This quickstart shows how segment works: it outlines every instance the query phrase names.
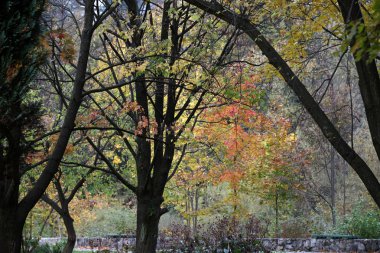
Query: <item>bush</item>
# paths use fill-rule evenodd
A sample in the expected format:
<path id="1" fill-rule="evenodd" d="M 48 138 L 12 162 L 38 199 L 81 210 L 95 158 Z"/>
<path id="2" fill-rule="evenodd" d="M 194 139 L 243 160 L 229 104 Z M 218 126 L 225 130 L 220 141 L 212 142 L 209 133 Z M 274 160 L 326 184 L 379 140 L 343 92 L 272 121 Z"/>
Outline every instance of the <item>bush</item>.
<path id="1" fill-rule="evenodd" d="M 45 245 L 40 245 L 35 248 L 32 252 L 33 253 L 51 253 L 51 250 L 49 245 L 47 244 L 43 244 Z"/>
<path id="2" fill-rule="evenodd" d="M 244 222 L 240 222 L 234 217 L 229 217 L 225 216 L 220 218 L 212 223 L 203 225 L 198 227 L 197 231 L 199 231 L 195 237 L 192 233 L 190 227 L 182 224 L 174 224 L 162 232 L 164 233 L 160 235 L 160 245 L 165 248 L 169 248 L 174 249 L 174 252 L 213 252 L 218 249 L 228 249 L 232 252 L 236 253 L 243 252 L 255 252 L 261 249 L 260 241 L 256 238 L 263 237 L 267 232 L 267 223 L 260 220 L 252 216 Z M 169 238 L 171 241 L 165 241 L 165 238 Z"/>
<path id="3" fill-rule="evenodd" d="M 371 238 L 376 239 L 380 239 L 380 212 L 372 210 L 363 210 L 364 208 L 357 206 L 353 211 L 351 215 L 346 217 L 343 221 L 338 227 L 338 232 L 358 236 L 364 238 L 370 239 Z"/>
<path id="4" fill-rule="evenodd" d="M 39 240 L 34 238 L 24 238 L 23 241 L 22 248 L 22 252 L 25 253 L 29 253 L 33 252 L 33 250 L 39 246 Z"/>
<path id="5" fill-rule="evenodd" d="M 65 246 L 65 242 L 63 241 L 58 243 L 54 245 L 45 244 L 41 245 L 34 245 L 34 247 L 32 251 L 22 251 L 25 253 L 30 253 L 28 252 L 35 253 L 62 253 Z"/>
<path id="6" fill-rule="evenodd" d="M 300 219 L 290 219 L 281 224 L 281 237 L 286 238 L 305 238 L 310 237 L 309 226 L 310 228 L 310 226 L 306 220 Z"/>
<path id="7" fill-rule="evenodd" d="M 66 244 L 66 242 L 64 241 L 60 241 L 62 242 L 58 242 L 57 244 L 51 246 L 51 250 L 50 253 L 62 253 L 64 248 Z"/>
<path id="8" fill-rule="evenodd" d="M 135 213 L 129 209 L 121 207 L 108 207 L 110 208 L 96 209 L 93 210 L 94 220 L 83 222 L 77 226 L 77 231 L 79 236 L 102 236 L 112 234 L 125 234 L 134 233 L 135 229 Z"/>

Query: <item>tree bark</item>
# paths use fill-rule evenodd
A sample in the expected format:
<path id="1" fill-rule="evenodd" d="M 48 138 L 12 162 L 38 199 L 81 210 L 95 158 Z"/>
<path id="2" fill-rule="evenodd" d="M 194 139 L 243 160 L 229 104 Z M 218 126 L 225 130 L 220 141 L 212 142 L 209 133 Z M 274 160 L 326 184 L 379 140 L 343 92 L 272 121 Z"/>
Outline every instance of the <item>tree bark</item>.
<path id="1" fill-rule="evenodd" d="M 9 253 L 21 253 L 22 235 L 22 225 L 17 221 L 16 210 L 15 206 L 7 208 L 1 208 L 0 211 L 0 252 Z"/>
<path id="2" fill-rule="evenodd" d="M 76 233 L 74 225 L 74 221 L 71 216 L 70 214 L 69 207 L 69 202 L 64 196 L 62 191 L 60 191 L 61 187 L 56 187 L 58 192 L 58 195 L 60 195 L 59 200 L 61 207 L 53 200 L 46 195 L 41 196 L 41 200 L 43 201 L 52 207 L 59 215 L 62 219 L 64 223 L 67 235 L 67 241 L 63 251 L 63 253 L 72 253 L 75 246 L 76 240 Z"/>
<path id="3" fill-rule="evenodd" d="M 158 234 L 158 227 L 161 214 L 161 210 L 160 206 L 163 201 L 162 197 L 156 198 L 158 197 L 143 196 L 145 197 L 138 198 L 137 209 L 137 219 L 136 242 L 136 253 L 151 253 L 155 252 L 157 244 Z"/>
<path id="4" fill-rule="evenodd" d="M 19 186 L 20 183 L 19 172 L 21 157 L 20 141 L 22 134 L 21 127 L 15 126 L 8 131 L 9 148 L 7 154 L 3 155 L 2 149 L 0 156 L 0 246 L 1 252 L 10 253 L 18 253 L 21 251 L 22 237 L 22 230 L 25 219 L 20 221 L 17 212 L 18 208 Z"/>
<path id="5" fill-rule="evenodd" d="M 76 242 L 76 234 L 74 226 L 74 221 L 71 217 L 71 216 L 67 214 L 62 216 L 65 226 L 67 234 L 67 241 L 62 253 L 72 253 L 74 249 Z"/>

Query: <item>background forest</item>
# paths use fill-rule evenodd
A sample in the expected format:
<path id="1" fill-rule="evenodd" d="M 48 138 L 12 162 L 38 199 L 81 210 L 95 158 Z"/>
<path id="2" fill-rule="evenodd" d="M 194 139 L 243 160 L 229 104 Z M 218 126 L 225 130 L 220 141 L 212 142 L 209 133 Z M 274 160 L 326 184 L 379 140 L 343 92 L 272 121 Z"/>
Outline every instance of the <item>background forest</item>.
<path id="1" fill-rule="evenodd" d="M 370 106 L 364 91 L 362 77 L 367 76 L 375 87 L 380 88 L 377 64 L 379 59 L 380 1 L 230 1 L 176 0 L 156 1 L 60 0 L 36 1 L 5 1 L 6 14 L 1 14 L 0 50 L 1 54 L 0 123 L 1 215 L 0 244 L 21 240 L 17 235 L 22 233 L 25 243 L 41 237 L 69 237 L 64 252 L 72 252 L 77 237 L 135 234 L 137 239 L 136 252 L 151 252 L 155 249 L 158 235 L 175 237 L 189 242 L 196 238 L 215 240 L 219 238 L 278 237 L 309 237 L 313 234 L 326 233 L 348 234 L 366 238 L 380 238 L 379 185 L 380 170 L 376 124 L 380 105 L 374 97 Z M 323 126 L 291 82 L 300 80 L 330 123 Z M 345 15 L 344 8 L 347 3 L 361 16 Z M 358 160 L 358 167 L 367 167 L 373 177 L 364 175 L 355 167 Z M 280 55 L 283 62 L 270 57 L 272 49 Z M 248 24 L 260 30 L 265 39 L 254 33 Z M 273 46 L 266 54 L 263 42 Z M 372 66 L 372 75 L 360 72 Z M 291 70 L 289 79 L 283 63 Z M 9 252 L 19 252 L 9 245 Z M 378 90 L 371 89 L 375 98 Z M 236 20 L 228 20 L 233 13 Z"/>

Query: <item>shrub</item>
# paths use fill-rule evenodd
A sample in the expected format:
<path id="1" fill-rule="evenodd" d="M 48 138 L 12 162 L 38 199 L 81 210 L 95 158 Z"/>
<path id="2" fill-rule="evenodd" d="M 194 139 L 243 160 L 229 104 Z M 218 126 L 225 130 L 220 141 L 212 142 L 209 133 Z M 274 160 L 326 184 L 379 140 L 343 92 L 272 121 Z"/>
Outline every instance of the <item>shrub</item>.
<path id="1" fill-rule="evenodd" d="M 65 242 L 64 241 L 56 243 L 55 245 L 44 244 L 42 245 L 35 245 L 35 239 L 33 242 L 33 248 L 31 251 L 27 250 L 26 251 L 24 247 L 23 253 L 62 253 L 65 246 Z M 37 242 L 38 244 L 38 241 Z M 24 243 L 25 245 L 25 242 Z"/>
<path id="2" fill-rule="evenodd" d="M 198 226 L 197 231 L 200 231 L 195 235 L 192 234 L 190 227 L 182 224 L 174 224 L 163 231 L 163 232 L 160 236 L 160 245 L 165 248 L 170 248 L 175 250 L 175 252 L 213 252 L 218 249 L 227 249 L 231 252 L 255 252 L 261 249 L 260 242 L 256 238 L 263 237 L 267 232 L 267 223 L 260 220 L 252 216 L 244 222 L 240 222 L 234 217 L 224 216 L 211 223 Z M 165 239 L 169 237 L 169 241 Z"/>
<path id="3" fill-rule="evenodd" d="M 125 234 L 134 233 L 135 229 L 135 213 L 129 209 L 121 207 L 110 207 L 108 208 L 98 209 L 94 209 L 92 214 L 95 216 L 95 219 L 78 224 L 77 231 L 79 236 L 102 236 L 112 234 Z"/>
<path id="4" fill-rule="evenodd" d="M 310 236 L 309 227 L 310 226 L 307 222 L 307 221 L 300 219 L 290 219 L 287 221 L 282 223 L 281 226 L 281 237 L 286 238 L 305 238 Z"/>
<path id="5" fill-rule="evenodd" d="M 50 253 L 62 253 L 64 248 L 66 244 L 66 242 L 64 241 L 63 241 L 56 243 L 57 244 L 51 246 L 51 249 Z"/>
<path id="6" fill-rule="evenodd" d="M 51 250 L 49 245 L 47 244 L 43 244 L 45 245 L 40 245 L 35 248 L 32 253 L 51 253 Z"/>
<path id="7" fill-rule="evenodd" d="M 369 238 L 380 239 L 380 212 L 372 210 L 364 210 L 364 208 L 357 206 L 353 211 L 351 215 L 346 217 L 343 221 L 338 227 L 338 232 L 358 236 L 362 238 L 366 238 L 371 239 Z"/>
<path id="8" fill-rule="evenodd" d="M 34 238 L 24 238 L 22 246 L 22 252 L 25 253 L 29 253 L 33 252 L 33 250 L 39 246 L 39 240 Z"/>

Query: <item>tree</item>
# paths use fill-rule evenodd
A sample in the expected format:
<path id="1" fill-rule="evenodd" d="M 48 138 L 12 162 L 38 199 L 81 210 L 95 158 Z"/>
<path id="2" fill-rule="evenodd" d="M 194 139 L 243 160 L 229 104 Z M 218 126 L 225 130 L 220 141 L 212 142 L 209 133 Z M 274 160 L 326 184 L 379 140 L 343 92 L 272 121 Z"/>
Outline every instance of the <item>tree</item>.
<path id="1" fill-rule="evenodd" d="M 17 215 L 18 205 L 20 175 L 19 174 L 22 157 L 25 152 L 25 138 L 24 134 L 28 136 L 27 129 L 37 123 L 38 119 L 38 105 L 34 103 L 27 97 L 30 87 L 30 83 L 34 76 L 38 67 L 43 61 L 43 52 L 39 47 L 39 40 L 41 33 L 39 19 L 42 12 L 44 1 L 35 1 L 31 2 L 19 1 L 3 1 L 1 5 L 2 12 L 0 16 L 1 37 L 0 46 L 1 54 L 0 62 L 1 66 L 0 81 L 0 173 L 0 245 L 2 245 L 4 252 L 16 252 L 16 248 L 20 248 L 22 227 L 20 227 Z"/>
<path id="2" fill-rule="evenodd" d="M 276 215 L 276 229 L 278 227 L 280 200 L 288 200 L 295 196 L 295 192 L 303 188 L 302 175 L 301 171 L 307 162 L 306 156 L 304 151 L 296 147 L 297 141 L 297 136 L 291 132 L 289 120 L 285 119 L 278 113 L 265 112 L 265 109 L 258 109 L 264 98 L 260 98 L 260 89 L 256 88 L 252 81 L 248 81 L 235 87 L 235 94 L 239 94 L 238 102 L 215 108 L 208 109 L 201 117 L 203 124 L 198 128 L 201 128 L 203 142 L 211 143 L 218 154 L 219 159 L 215 162 L 213 174 L 219 174 L 220 182 L 227 182 L 232 190 L 231 203 L 233 207 L 233 215 L 240 216 L 244 214 L 240 211 L 239 194 L 246 193 L 253 193 L 260 198 L 274 207 Z"/>
<path id="3" fill-rule="evenodd" d="M 166 205 L 173 206 L 185 220 L 187 226 L 191 229 L 193 237 L 197 236 L 198 230 L 198 223 L 199 217 L 209 214 L 211 209 L 204 205 L 207 189 L 210 184 L 216 183 L 217 177 L 213 177 L 210 172 L 210 167 L 205 163 L 210 163 L 207 154 L 203 154 L 201 150 L 194 151 L 195 149 L 188 147 L 187 149 L 188 153 L 196 154 L 196 157 L 188 155 L 185 156 L 178 170 L 169 183 L 165 192 L 165 201 Z"/>
<path id="4" fill-rule="evenodd" d="M 246 33 L 268 59 L 270 64 L 277 70 L 289 86 L 295 93 L 302 104 L 310 114 L 324 135 L 342 157 L 351 165 L 362 181 L 378 207 L 380 208 L 380 184 L 378 180 L 371 169 L 366 163 L 344 139 L 313 97 L 299 78 L 297 74 L 291 69 L 286 61 L 282 58 L 278 52 L 260 31 L 258 27 L 255 23 L 251 22 L 250 17 L 245 15 L 244 11 L 236 12 L 215 1 L 210 2 L 202 0 L 187 0 L 185 1 L 211 14 L 240 29 Z M 379 92 L 380 82 L 375 60 L 370 59 L 367 52 L 359 59 L 357 59 L 356 66 L 359 77 L 359 85 L 366 110 L 367 117 L 373 144 L 377 151 L 379 135 L 378 120 L 380 107 L 379 104 Z M 338 9 L 342 14 L 347 25 L 350 21 L 359 22 L 365 26 L 358 1 L 338 1 L 340 8 Z M 358 39 L 355 34 L 349 43 L 353 46 Z M 367 43 L 359 45 L 365 47 L 371 46 Z M 240 6 L 243 10 L 245 6 Z"/>
<path id="5" fill-rule="evenodd" d="M 63 221 L 66 229 L 67 235 L 67 241 L 62 253 L 72 253 L 76 242 L 76 234 L 74 224 L 74 220 L 71 215 L 69 206 L 75 195 L 85 182 L 88 175 L 94 171 L 90 169 L 86 174 L 86 175 L 76 182 L 73 188 L 66 195 L 68 188 L 63 186 L 62 181 L 62 172 L 63 171 L 59 170 L 53 181 L 54 187 L 58 196 L 58 200 L 56 201 L 50 196 L 46 193 L 40 198 L 45 202 L 59 214 Z"/>
<path id="6" fill-rule="evenodd" d="M 48 157 L 46 166 L 27 194 L 19 201 L 20 178 L 28 167 L 24 160 L 30 144 L 28 140 L 28 129 L 29 125 L 36 126 L 37 118 L 33 117 L 36 113 L 36 107 L 28 101 L 28 91 L 37 66 L 41 63 L 38 56 L 37 46 L 40 40 L 40 17 L 45 1 L 4 1 L 1 6 L 3 11 L 0 17 L 2 47 L 1 60 L 2 67 L 1 78 L 1 92 L 0 149 L 1 193 L 0 216 L 0 242 L 3 252 L 16 253 L 21 252 L 22 230 L 28 214 L 40 198 L 49 184 L 57 170 L 74 127 L 75 118 L 82 100 L 82 93 L 86 77 L 86 72 L 91 39 L 94 30 L 108 14 L 100 15 L 98 22 L 94 22 L 94 1 L 90 0 L 85 2 L 84 24 L 82 34 L 72 93 L 57 141 L 52 152 Z M 30 143 L 36 143 L 36 139 Z"/>
<path id="7" fill-rule="evenodd" d="M 258 197 L 276 210 L 276 220 L 279 220 L 281 205 L 294 197 L 302 188 L 302 170 L 305 163 L 305 153 L 296 148 L 297 138 L 295 134 L 291 133 L 290 122 L 275 111 L 280 107 L 266 101 L 266 93 L 261 82 L 257 76 L 251 76 L 245 63 L 234 63 L 228 68 L 224 68 L 224 74 L 217 83 L 223 87 L 223 91 L 216 101 L 206 108 L 198 118 L 198 122 L 188 142 L 188 153 L 173 180 L 172 184 L 167 193 L 169 203 L 176 203 L 176 208 L 188 222 L 188 225 L 193 225 L 193 231 L 196 231 L 197 217 L 212 213 L 217 214 L 224 212 L 230 213 L 235 217 L 244 217 L 247 213 L 247 203 L 242 201 L 240 197 L 251 196 Z M 223 186 L 223 192 L 228 194 L 225 198 L 210 205 L 204 205 L 205 200 L 203 192 L 209 192 L 211 185 Z M 215 194 L 210 198 L 215 200 Z"/>
<path id="8" fill-rule="evenodd" d="M 89 125 L 84 122 L 75 128 L 86 131 L 88 144 L 98 153 L 109 173 L 113 174 L 122 184 L 137 195 L 137 211 L 136 252 L 155 252 L 158 234 L 158 225 L 160 218 L 167 210 L 162 204 L 165 187 L 167 182 L 177 170 L 177 163 L 182 162 L 181 154 L 187 148 L 178 142 L 187 128 L 191 127 L 211 85 L 213 76 L 218 73 L 218 64 L 230 50 L 219 50 L 229 44 L 228 40 L 221 40 L 219 34 L 228 29 L 224 26 L 219 27 L 215 19 L 204 19 L 196 14 L 188 5 L 181 5 L 179 1 L 166 1 L 158 8 L 148 2 L 124 1 L 120 7 L 114 11 L 113 21 L 100 36 L 104 51 L 98 66 L 104 70 L 97 71 L 102 81 L 97 82 L 86 95 L 90 101 L 98 120 Z M 115 144 L 96 141 L 98 131 L 108 134 Z M 207 33 L 214 28 L 216 33 Z M 134 173 L 130 173 L 130 168 L 134 168 Z"/>

